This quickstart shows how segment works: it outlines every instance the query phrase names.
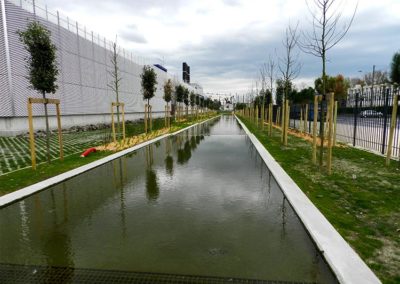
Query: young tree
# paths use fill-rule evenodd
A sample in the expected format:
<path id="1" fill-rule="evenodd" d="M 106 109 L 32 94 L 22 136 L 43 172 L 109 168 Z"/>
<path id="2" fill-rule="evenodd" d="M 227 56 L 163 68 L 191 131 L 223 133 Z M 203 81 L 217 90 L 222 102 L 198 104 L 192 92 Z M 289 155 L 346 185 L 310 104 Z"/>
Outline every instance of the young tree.
<path id="1" fill-rule="evenodd" d="M 282 123 L 283 126 L 282 130 L 282 140 L 284 145 L 286 145 L 287 141 L 288 119 L 286 114 L 287 110 L 286 100 L 288 99 L 290 91 L 289 87 L 291 83 L 299 74 L 301 69 L 301 65 L 298 61 L 299 53 L 295 54 L 295 49 L 298 43 L 299 36 L 297 31 L 298 25 L 293 28 L 289 25 L 285 31 L 285 37 L 283 41 L 283 46 L 284 52 L 283 57 L 279 58 L 279 62 L 278 67 L 281 73 L 282 78 L 284 85 L 284 99 L 282 107 L 283 118 Z"/>
<path id="2" fill-rule="evenodd" d="M 200 104 L 200 95 L 198 94 L 196 94 L 195 102 L 196 106 L 196 119 L 198 115 L 198 112 Z"/>
<path id="3" fill-rule="evenodd" d="M 147 100 L 147 104 L 151 105 L 150 104 L 150 99 L 154 97 L 157 89 L 156 85 L 157 83 L 157 75 L 152 67 L 145 65 L 142 72 L 141 77 L 141 83 L 143 98 L 145 100 Z"/>
<path id="4" fill-rule="evenodd" d="M 38 22 L 32 22 L 28 24 L 26 31 L 18 31 L 18 33 L 20 40 L 24 45 L 30 56 L 26 59 L 30 83 L 34 89 L 41 93 L 44 99 L 46 99 L 46 94 L 50 93 L 54 94 L 58 87 L 56 83 L 59 72 L 56 60 L 56 47 L 52 42 L 50 37 L 51 35 L 50 31 L 45 28 Z M 44 103 L 46 130 L 46 152 L 47 162 L 50 163 L 50 134 L 48 116 L 47 103 Z"/>
<path id="5" fill-rule="evenodd" d="M 396 53 L 393 56 L 391 65 L 390 78 L 393 84 L 394 83 L 400 84 L 400 51 Z"/>
<path id="6" fill-rule="evenodd" d="M 165 82 L 164 87 L 164 97 L 163 97 L 168 107 L 168 103 L 171 102 L 172 98 L 173 89 L 173 85 L 171 79 L 169 79 Z"/>
<path id="7" fill-rule="evenodd" d="M 196 103 L 196 95 L 192 90 L 190 93 L 190 103 L 192 115 L 190 116 L 193 116 L 193 109 Z"/>
<path id="8" fill-rule="evenodd" d="M 141 77 L 141 83 L 143 98 L 143 100 L 147 100 L 147 105 L 150 106 L 150 99 L 154 97 L 157 89 L 156 85 L 157 83 L 157 75 L 152 67 L 145 65 L 142 72 Z M 151 115 L 151 107 L 149 107 L 150 113 L 150 117 Z M 150 124 L 150 128 L 151 130 L 151 126 Z"/>
<path id="9" fill-rule="evenodd" d="M 120 131 L 120 109 L 118 103 L 119 105 L 119 91 L 122 78 L 120 72 L 119 65 L 119 52 L 117 44 L 115 41 L 112 45 L 112 54 L 110 59 L 112 67 L 112 69 L 107 73 L 109 73 L 111 77 L 111 81 L 108 85 L 109 88 L 114 92 L 117 105 L 117 124 L 118 134 Z"/>
<path id="10" fill-rule="evenodd" d="M 171 79 L 169 79 L 165 82 L 164 87 L 164 95 L 163 97 L 166 103 L 166 106 L 168 112 L 169 110 L 169 104 L 171 101 L 172 100 L 173 86 Z M 167 120 L 168 118 L 168 125 L 169 123 L 169 114 Z"/>
<path id="11" fill-rule="evenodd" d="M 312 20 L 312 28 L 311 32 L 303 32 L 303 39 L 299 44 L 300 48 L 305 52 L 314 56 L 321 58 L 322 64 L 322 93 L 324 100 L 326 96 L 326 60 L 327 52 L 339 43 L 344 38 L 351 26 L 357 9 L 356 7 L 348 23 L 344 23 L 341 28 L 340 25 L 342 14 L 342 0 L 312 0 L 313 6 L 308 1 L 307 3 Z M 322 166 L 323 162 L 324 123 L 320 123 L 320 140 L 321 145 L 320 150 L 319 165 Z M 324 112 L 321 107 L 321 121 L 324 121 Z"/>
<path id="12" fill-rule="evenodd" d="M 185 87 L 184 90 L 184 94 L 183 101 L 185 105 L 186 111 L 186 119 L 188 115 L 189 96 L 189 92 L 188 88 Z"/>
<path id="13" fill-rule="evenodd" d="M 301 70 L 301 65 L 298 60 L 299 54 L 295 54 L 295 49 L 298 43 L 299 38 L 298 29 L 298 24 L 294 28 L 290 26 L 286 28 L 285 35 L 283 42 L 284 55 L 279 59 L 279 63 L 278 67 L 280 71 L 284 85 L 284 99 L 286 100 L 290 91 L 291 83 L 294 79 L 296 79 L 299 74 Z"/>
<path id="14" fill-rule="evenodd" d="M 176 102 L 178 103 L 178 121 L 180 118 L 180 111 L 181 103 L 183 102 L 185 93 L 185 88 L 181 85 L 180 84 L 175 87 Z"/>
<path id="15" fill-rule="evenodd" d="M 283 104 L 283 100 L 285 92 L 285 84 L 283 80 L 282 79 L 278 79 L 277 81 L 276 79 L 276 103 L 278 106 L 282 106 Z M 289 93 L 292 89 L 292 84 L 291 82 L 288 85 L 288 87 Z"/>
<path id="16" fill-rule="evenodd" d="M 202 96 L 200 96 L 200 107 L 202 110 L 203 113 L 204 101 L 204 97 Z"/>

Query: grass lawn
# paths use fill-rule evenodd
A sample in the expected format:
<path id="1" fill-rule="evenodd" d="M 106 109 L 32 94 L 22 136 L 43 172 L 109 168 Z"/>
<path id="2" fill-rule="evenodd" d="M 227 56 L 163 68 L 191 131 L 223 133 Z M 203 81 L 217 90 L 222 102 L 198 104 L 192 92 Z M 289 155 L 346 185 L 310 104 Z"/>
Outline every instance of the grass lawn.
<path id="1" fill-rule="evenodd" d="M 85 158 L 80 158 L 81 152 L 88 147 L 95 146 L 101 144 L 101 141 L 96 140 L 89 143 L 82 144 L 82 149 L 79 153 L 71 154 L 65 157 L 63 162 L 57 159 L 52 161 L 51 164 L 43 163 L 39 164 L 36 170 L 32 170 L 31 167 L 0 175 L 0 196 L 14 191 L 49 178 L 102 158 L 114 153 L 110 151 L 100 151 L 91 154 Z M 144 132 L 144 128 L 143 123 L 134 123 L 127 127 L 127 137 L 129 137 L 140 134 Z M 177 131 L 197 122 L 210 118 L 212 116 L 208 116 L 200 120 L 196 121 L 171 122 L 171 132 Z M 153 130 L 161 129 L 164 125 L 164 119 L 155 119 L 153 126 Z"/>
<path id="2" fill-rule="evenodd" d="M 281 146 L 280 130 L 274 129 L 272 138 L 267 136 L 267 130 L 263 131 L 246 118 L 241 117 L 241 119 L 252 133 L 256 136 L 270 153 L 318 208 L 384 283 L 400 283 L 400 162 L 392 161 L 390 167 L 385 167 L 385 159 L 377 155 L 343 145 L 333 149 L 333 174 L 329 177 L 325 171 L 312 164 L 312 144 L 302 139 L 289 134 L 287 147 Z"/>

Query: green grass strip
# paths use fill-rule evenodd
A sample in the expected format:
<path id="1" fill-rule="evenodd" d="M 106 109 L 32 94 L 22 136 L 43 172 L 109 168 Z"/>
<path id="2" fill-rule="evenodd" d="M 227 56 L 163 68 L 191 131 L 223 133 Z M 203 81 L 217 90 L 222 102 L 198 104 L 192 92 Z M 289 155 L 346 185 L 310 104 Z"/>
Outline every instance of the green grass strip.
<path id="1" fill-rule="evenodd" d="M 400 168 L 399 162 L 392 161 L 390 167 L 385 167 L 385 158 L 365 151 L 342 145 L 333 149 L 333 174 L 329 177 L 324 169 L 312 164 L 312 144 L 302 139 L 289 134 L 287 147 L 282 146 L 280 131 L 274 128 L 272 137 L 267 136 L 267 130 L 263 131 L 246 118 L 240 118 L 248 128 L 260 141 L 276 160 L 339 232 L 357 252 L 368 265 L 384 283 L 400 283 Z"/>

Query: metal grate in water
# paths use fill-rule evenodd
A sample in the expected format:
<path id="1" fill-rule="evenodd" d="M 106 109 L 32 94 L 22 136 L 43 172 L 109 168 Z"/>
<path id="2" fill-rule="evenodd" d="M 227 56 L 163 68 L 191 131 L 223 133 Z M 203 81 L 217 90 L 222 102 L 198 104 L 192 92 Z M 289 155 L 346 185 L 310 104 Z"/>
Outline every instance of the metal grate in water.
<path id="1" fill-rule="evenodd" d="M 0 264 L 0 283 L 4 284 L 13 283 L 86 283 L 108 284 L 127 283 L 246 283 L 251 284 L 255 283 L 260 284 L 298 284 L 306 282 L 296 282 L 274 281 L 248 279 L 230 278 L 202 276 L 164 274 L 158 273 L 134 272 L 91 269 L 78 269 L 67 267 L 28 266 L 22 265 L 4 264 Z"/>

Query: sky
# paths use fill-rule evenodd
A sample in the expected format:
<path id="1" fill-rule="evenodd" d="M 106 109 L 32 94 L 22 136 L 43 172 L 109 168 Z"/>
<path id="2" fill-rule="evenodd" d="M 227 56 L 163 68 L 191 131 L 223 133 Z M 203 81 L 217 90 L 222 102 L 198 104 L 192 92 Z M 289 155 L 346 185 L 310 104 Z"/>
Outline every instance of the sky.
<path id="1" fill-rule="evenodd" d="M 305 0 L 204 0 L 200 1 L 184 0 L 68 0 L 46 0 L 38 3 L 47 5 L 50 11 L 56 10 L 101 35 L 111 40 L 117 37 L 120 45 L 134 54 L 154 59 L 156 63 L 162 62 L 169 71 L 181 77 L 182 62 L 187 62 L 191 68 L 191 81 L 202 85 L 205 93 L 234 94 L 244 94 L 259 86 L 260 74 L 260 67 L 271 56 L 275 62 L 284 55 L 283 42 L 286 27 L 298 25 L 299 31 L 306 32 L 311 30 L 311 13 L 313 0 L 309 0 L 309 8 Z M 337 0 L 338 10 L 342 12 L 341 20 L 338 25 L 338 31 L 350 20 L 356 6 L 357 8 L 353 23 L 345 38 L 327 53 L 327 73 L 331 75 L 342 74 L 346 77 L 356 77 L 372 71 L 372 66 L 376 64 L 376 70 L 389 70 L 391 59 L 394 53 L 400 51 L 400 0 Z M 320 76 L 322 67 L 321 59 L 296 49 L 294 53 L 303 67 L 294 82 L 298 88 L 313 84 L 314 79 Z M 282 77 L 277 69 L 276 77 Z"/>

